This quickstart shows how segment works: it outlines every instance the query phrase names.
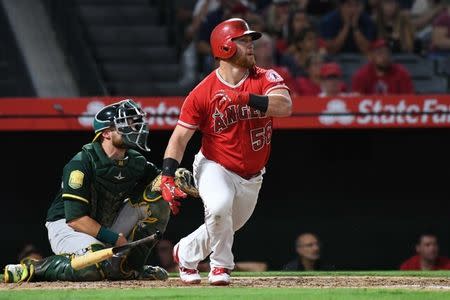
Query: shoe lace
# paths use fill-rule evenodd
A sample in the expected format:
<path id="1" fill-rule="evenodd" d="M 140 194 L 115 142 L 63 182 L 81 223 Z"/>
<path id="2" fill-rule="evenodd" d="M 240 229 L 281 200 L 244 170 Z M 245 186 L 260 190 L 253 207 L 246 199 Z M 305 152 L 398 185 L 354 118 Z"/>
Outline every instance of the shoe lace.
<path id="1" fill-rule="evenodd" d="M 212 270 L 212 274 L 215 275 L 220 275 L 226 273 L 226 274 L 230 274 L 230 270 L 225 268 L 222 268 L 216 267 Z"/>
<path id="2" fill-rule="evenodd" d="M 185 273 L 190 274 L 197 274 L 198 272 L 198 270 L 194 269 L 190 269 L 182 267 L 180 267 L 180 270 Z"/>

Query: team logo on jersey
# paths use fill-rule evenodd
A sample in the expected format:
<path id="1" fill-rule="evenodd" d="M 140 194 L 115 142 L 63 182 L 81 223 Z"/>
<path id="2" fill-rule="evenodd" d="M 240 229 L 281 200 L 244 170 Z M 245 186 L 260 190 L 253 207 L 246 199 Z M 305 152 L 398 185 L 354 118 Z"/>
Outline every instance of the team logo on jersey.
<path id="1" fill-rule="evenodd" d="M 223 112 L 222 112 L 216 107 L 215 111 L 212 115 L 214 128 L 214 133 L 219 133 L 226 129 L 231 125 L 235 124 L 240 120 L 245 120 L 262 118 L 266 118 L 266 115 L 258 110 L 253 109 L 246 105 L 245 106 L 235 105 L 230 105 L 225 108 Z"/>
<path id="2" fill-rule="evenodd" d="M 279 82 L 283 81 L 283 78 L 275 71 L 271 69 L 266 72 L 266 79 L 270 82 Z"/>
<path id="3" fill-rule="evenodd" d="M 121 180 L 125 178 L 124 175 L 123 177 L 120 171 L 119 174 L 116 176 L 113 177 L 117 179 L 117 180 Z"/>
<path id="4" fill-rule="evenodd" d="M 72 189 L 78 189 L 82 187 L 83 185 L 84 173 L 78 170 L 75 170 L 70 173 L 68 184 Z"/>

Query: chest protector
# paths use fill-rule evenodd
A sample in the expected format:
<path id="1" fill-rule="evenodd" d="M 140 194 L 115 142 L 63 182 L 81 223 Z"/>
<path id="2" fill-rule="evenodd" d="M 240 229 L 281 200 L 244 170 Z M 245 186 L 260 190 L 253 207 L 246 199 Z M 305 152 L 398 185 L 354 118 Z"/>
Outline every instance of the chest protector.
<path id="1" fill-rule="evenodd" d="M 124 200 L 131 196 L 135 187 L 143 177 L 145 172 L 146 159 L 136 151 L 128 149 L 126 159 L 119 161 L 114 161 L 107 157 L 99 143 L 94 143 L 88 144 L 83 147 L 83 154 L 89 161 L 91 165 L 91 199 L 90 203 L 91 207 L 91 217 L 104 226 L 110 227 L 117 216 L 119 211 L 123 204 Z"/>

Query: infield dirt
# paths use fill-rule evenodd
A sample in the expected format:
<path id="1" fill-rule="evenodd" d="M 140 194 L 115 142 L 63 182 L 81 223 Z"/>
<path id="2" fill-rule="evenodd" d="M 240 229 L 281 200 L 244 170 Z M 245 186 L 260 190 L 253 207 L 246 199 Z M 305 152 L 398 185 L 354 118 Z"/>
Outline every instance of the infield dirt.
<path id="1" fill-rule="evenodd" d="M 231 287 L 235 287 L 298 288 L 382 288 L 432 290 L 445 290 L 450 291 L 450 278 L 403 277 L 358 276 L 293 276 L 291 277 L 239 277 L 233 278 Z M 0 290 L 23 289 L 69 289 L 134 288 L 139 288 L 190 287 L 194 288 L 210 286 L 205 278 L 200 285 L 188 285 L 184 284 L 177 278 L 171 278 L 166 281 L 139 281 L 135 280 L 125 281 L 78 282 L 34 282 L 19 284 L 0 284 Z"/>

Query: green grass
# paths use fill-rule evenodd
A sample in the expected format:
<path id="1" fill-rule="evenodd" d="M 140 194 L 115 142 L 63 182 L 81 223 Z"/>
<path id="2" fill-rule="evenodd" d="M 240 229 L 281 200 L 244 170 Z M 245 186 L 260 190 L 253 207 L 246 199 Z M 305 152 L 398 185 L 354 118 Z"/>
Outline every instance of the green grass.
<path id="1" fill-rule="evenodd" d="M 393 290 L 383 289 L 301 289 L 297 288 L 283 289 L 255 288 L 209 288 L 164 288 L 142 289 L 100 289 L 94 290 L 90 289 L 84 290 L 28 290 L 0 291 L 0 299 L 29 300 L 27 299 L 40 300 L 65 299 L 63 300 L 88 299 L 157 299 L 224 299 L 228 300 L 243 299 L 299 299 L 306 300 L 310 299 L 319 300 L 334 300 L 373 299 L 380 300 L 393 299 L 418 300 L 431 299 L 435 300 L 446 299 L 450 299 L 450 292 L 437 292 L 425 291 Z"/>

